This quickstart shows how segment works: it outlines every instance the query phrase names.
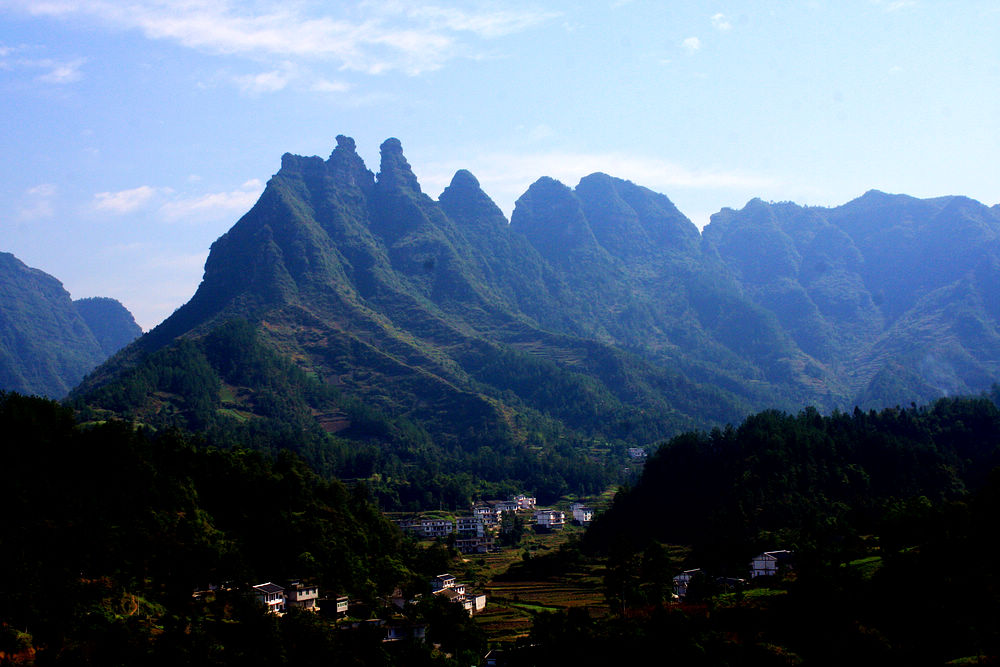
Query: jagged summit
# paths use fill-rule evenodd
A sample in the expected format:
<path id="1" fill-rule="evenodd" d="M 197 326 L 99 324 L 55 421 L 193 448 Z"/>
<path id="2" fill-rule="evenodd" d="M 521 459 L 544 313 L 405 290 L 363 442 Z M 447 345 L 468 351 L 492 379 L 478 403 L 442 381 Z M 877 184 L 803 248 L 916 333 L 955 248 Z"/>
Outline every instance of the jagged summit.
<path id="1" fill-rule="evenodd" d="M 469 190 L 480 191 L 481 188 L 478 179 L 469 171 L 465 169 L 460 169 L 454 175 L 449 187 L 459 190 Z"/>
<path id="2" fill-rule="evenodd" d="M 418 193 L 421 191 L 417 179 L 403 154 L 401 142 L 395 138 L 389 138 L 383 142 L 380 148 L 381 161 L 377 182 L 380 187 L 399 188 L 408 189 Z"/>
<path id="3" fill-rule="evenodd" d="M 506 228 L 508 222 L 503 213 L 487 193 L 483 191 L 477 178 L 469 170 L 461 169 L 455 173 L 450 183 L 439 197 L 440 205 L 459 227 L 477 226 L 501 229 Z"/>
<path id="4" fill-rule="evenodd" d="M 356 152 L 355 142 L 352 138 L 341 135 L 336 136 L 337 145 L 327 161 L 327 171 L 336 180 L 346 185 L 358 187 L 368 193 L 374 185 L 375 175 L 368 169 L 363 160 Z"/>
<path id="5" fill-rule="evenodd" d="M 337 135 L 335 139 L 337 143 L 337 148 L 342 149 L 347 152 L 353 153 L 356 152 L 356 145 L 353 138 L 342 135 Z"/>

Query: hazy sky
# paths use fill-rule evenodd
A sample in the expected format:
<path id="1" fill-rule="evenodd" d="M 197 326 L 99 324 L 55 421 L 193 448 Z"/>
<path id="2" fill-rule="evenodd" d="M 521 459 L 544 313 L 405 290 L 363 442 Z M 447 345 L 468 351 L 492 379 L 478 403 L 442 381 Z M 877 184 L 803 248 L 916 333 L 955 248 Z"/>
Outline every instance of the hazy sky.
<path id="1" fill-rule="evenodd" d="M 963 193 L 990 205 L 1000 201 L 1000 3 L 989 1 L 646 2 L 639 0 L 583 2 L 313 2 L 309 0 L 0 0 L 0 248 L 61 279 L 74 298 L 99 295 L 119 298 L 147 330 L 192 296 L 211 243 L 251 207 L 286 152 L 328 157 L 338 133 L 353 136 L 368 167 L 377 172 L 379 143 L 397 136 L 425 192 L 436 199 L 458 168 L 469 168 L 507 215 L 529 184 L 546 174 L 573 186 L 587 173 L 602 171 L 665 193 L 700 227 L 721 207 L 741 208 L 750 197 L 837 206 L 872 188 L 924 197 Z"/>

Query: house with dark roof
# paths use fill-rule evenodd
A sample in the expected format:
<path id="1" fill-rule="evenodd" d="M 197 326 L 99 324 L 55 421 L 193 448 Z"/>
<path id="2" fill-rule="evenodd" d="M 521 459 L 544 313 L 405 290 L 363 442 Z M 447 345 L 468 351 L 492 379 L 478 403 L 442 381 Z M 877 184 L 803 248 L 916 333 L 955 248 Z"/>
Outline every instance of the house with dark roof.
<path id="1" fill-rule="evenodd" d="M 459 604 L 471 615 L 484 609 L 486 605 L 486 596 L 482 594 L 478 595 L 467 595 L 466 584 L 456 582 L 455 577 L 449 574 L 442 574 L 431 580 L 432 595 L 441 596 L 453 603 Z"/>
<path id="2" fill-rule="evenodd" d="M 255 598 L 263 605 L 269 613 L 284 614 L 286 606 L 285 589 L 281 586 L 272 582 L 268 582 L 252 586 Z"/>

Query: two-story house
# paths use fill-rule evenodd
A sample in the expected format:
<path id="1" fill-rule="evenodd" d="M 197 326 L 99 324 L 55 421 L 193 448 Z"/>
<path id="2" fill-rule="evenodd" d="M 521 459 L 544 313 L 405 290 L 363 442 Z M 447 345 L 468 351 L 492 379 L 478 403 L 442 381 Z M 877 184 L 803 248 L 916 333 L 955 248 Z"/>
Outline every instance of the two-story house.
<path id="1" fill-rule="evenodd" d="M 285 591 L 286 605 L 289 607 L 297 607 L 315 612 L 319 611 L 318 601 L 319 595 L 319 591 L 318 586 L 306 584 L 297 580 L 293 580 Z"/>
<path id="2" fill-rule="evenodd" d="M 787 550 L 768 551 L 754 557 L 751 561 L 750 566 L 750 577 L 754 578 L 762 576 L 776 576 L 785 572 L 791 568 L 793 559 L 793 553 Z"/>
<path id="3" fill-rule="evenodd" d="M 573 516 L 573 521 L 581 525 L 587 525 L 593 520 L 594 512 L 592 508 L 588 507 L 582 503 L 573 503 L 570 508 Z"/>
<path id="4" fill-rule="evenodd" d="M 561 530 L 565 524 L 565 515 L 562 511 L 550 509 L 541 509 L 535 511 L 534 515 L 537 530 L 542 531 L 554 531 Z"/>
<path id="5" fill-rule="evenodd" d="M 267 582 L 253 586 L 254 595 L 258 602 L 264 605 L 269 613 L 280 614 L 284 614 L 286 601 L 284 587 L 271 582 Z"/>

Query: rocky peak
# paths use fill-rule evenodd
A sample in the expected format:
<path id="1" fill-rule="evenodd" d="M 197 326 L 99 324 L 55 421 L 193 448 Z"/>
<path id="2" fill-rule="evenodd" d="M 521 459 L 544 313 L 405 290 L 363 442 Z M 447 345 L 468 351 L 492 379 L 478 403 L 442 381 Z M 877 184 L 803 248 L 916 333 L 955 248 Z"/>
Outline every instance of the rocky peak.
<path id="1" fill-rule="evenodd" d="M 381 187 L 408 189 L 420 193 L 420 187 L 416 177 L 412 171 L 411 167 L 404 157 L 400 141 L 395 138 L 388 138 L 380 147 L 381 160 L 379 173 L 377 177 L 377 183 Z"/>
<path id="2" fill-rule="evenodd" d="M 525 235 L 533 246 L 545 257 L 551 261 L 568 261 L 570 252 L 575 250 L 596 249 L 598 245 L 578 198 L 572 190 L 560 182 L 549 177 L 542 177 L 530 186 L 527 192 L 516 201 L 511 220 L 511 228 Z"/>
<path id="3" fill-rule="evenodd" d="M 500 227 L 505 227 L 507 223 L 506 218 L 490 197 L 482 190 L 478 181 L 472 173 L 464 169 L 456 172 L 450 184 L 441 194 L 439 202 L 444 210 L 456 223 L 465 226 L 475 223 L 484 224 Z"/>
<path id="4" fill-rule="evenodd" d="M 465 169 L 460 169 L 454 175 L 449 187 L 454 189 L 459 192 L 464 191 L 481 191 L 480 184 L 474 175 L 469 171 Z"/>
<path id="5" fill-rule="evenodd" d="M 374 184 L 374 176 L 356 151 L 355 141 L 351 138 L 339 134 L 336 138 L 337 145 L 327 161 L 327 170 L 337 182 L 359 187 L 368 192 Z"/>

